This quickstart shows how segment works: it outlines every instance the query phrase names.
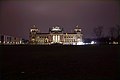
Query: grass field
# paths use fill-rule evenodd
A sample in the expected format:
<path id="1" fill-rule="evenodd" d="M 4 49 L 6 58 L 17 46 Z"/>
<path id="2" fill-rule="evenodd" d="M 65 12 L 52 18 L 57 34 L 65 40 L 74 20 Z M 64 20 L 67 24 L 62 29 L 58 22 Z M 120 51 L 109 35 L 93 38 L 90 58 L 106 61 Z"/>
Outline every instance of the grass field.
<path id="1" fill-rule="evenodd" d="M 0 80 L 120 80 L 120 71 L 119 67 L 120 65 L 120 45 L 96 45 L 76 46 L 71 46 L 55 45 L 49 46 L 29 45 L 1 45 L 0 48 Z"/>

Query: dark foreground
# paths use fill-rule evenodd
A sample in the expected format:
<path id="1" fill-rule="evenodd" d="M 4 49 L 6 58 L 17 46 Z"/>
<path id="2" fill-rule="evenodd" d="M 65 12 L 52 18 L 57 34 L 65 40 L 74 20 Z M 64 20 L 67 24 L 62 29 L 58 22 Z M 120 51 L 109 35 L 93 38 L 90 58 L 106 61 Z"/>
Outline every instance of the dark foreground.
<path id="1" fill-rule="evenodd" d="M 1 44 L 0 49 L 0 80 L 120 80 L 120 68 L 119 70 L 120 62 L 120 46 L 118 45 L 103 45 L 75 46 L 66 46 L 58 45 L 46 46 L 32 46 L 28 45 L 10 46 L 2 46 Z"/>

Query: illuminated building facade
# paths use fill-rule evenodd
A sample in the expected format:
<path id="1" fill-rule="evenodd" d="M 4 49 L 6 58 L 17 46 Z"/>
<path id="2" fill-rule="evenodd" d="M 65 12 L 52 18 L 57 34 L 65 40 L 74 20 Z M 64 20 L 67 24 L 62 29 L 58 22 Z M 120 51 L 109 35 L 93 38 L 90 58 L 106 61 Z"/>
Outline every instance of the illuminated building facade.
<path id="1" fill-rule="evenodd" d="M 35 25 L 30 29 L 30 33 L 29 40 L 30 44 L 34 44 L 45 45 L 56 44 L 71 45 L 80 45 L 78 44 L 82 43 L 82 39 L 83 33 L 82 35 L 81 30 L 78 25 L 77 27 L 76 25 L 76 27 L 73 31 L 72 33 L 65 33 L 63 32 L 63 28 L 58 27 L 58 26 L 50 28 L 49 29 L 49 33 L 41 33 L 38 28 L 37 29 Z"/>

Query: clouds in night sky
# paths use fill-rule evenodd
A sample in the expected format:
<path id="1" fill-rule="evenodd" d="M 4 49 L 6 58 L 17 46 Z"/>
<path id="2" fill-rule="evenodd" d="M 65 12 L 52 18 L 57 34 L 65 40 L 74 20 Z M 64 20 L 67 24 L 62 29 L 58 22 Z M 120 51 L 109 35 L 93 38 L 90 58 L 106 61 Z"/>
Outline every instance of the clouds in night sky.
<path id="1" fill-rule="evenodd" d="M 25 0 L 27 1 L 1 1 L 0 4 L 0 34 L 6 34 L 20 37 L 27 38 L 28 38 L 29 32 L 30 27 L 34 24 L 36 24 L 38 28 L 39 28 L 41 32 L 48 32 L 48 28 L 57 25 L 64 28 L 65 32 L 71 32 L 71 31 L 77 24 L 80 25 L 83 31 L 84 35 L 84 37 L 94 37 L 93 32 L 93 27 L 100 26 L 98 25 L 103 25 L 105 30 L 107 31 L 108 28 L 114 26 L 116 25 L 114 24 L 120 24 L 120 5 L 118 1 L 110 0 L 111 1 L 105 0 L 106 1 L 100 0 L 79 0 L 71 1 L 73 0 L 59 1 L 53 0 L 47 1 L 49 0 L 35 1 L 30 0 L 32 1 Z M 106 32 L 105 34 L 107 34 Z"/>

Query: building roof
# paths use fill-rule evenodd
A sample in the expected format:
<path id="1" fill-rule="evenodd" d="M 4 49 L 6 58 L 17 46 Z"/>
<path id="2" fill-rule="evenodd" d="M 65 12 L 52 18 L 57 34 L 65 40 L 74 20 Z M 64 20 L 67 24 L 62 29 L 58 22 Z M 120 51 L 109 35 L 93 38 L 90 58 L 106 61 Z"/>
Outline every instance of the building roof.
<path id="1" fill-rule="evenodd" d="M 35 26 L 37 25 L 33 25 L 32 27 L 31 25 L 31 29 L 39 29 Z"/>

